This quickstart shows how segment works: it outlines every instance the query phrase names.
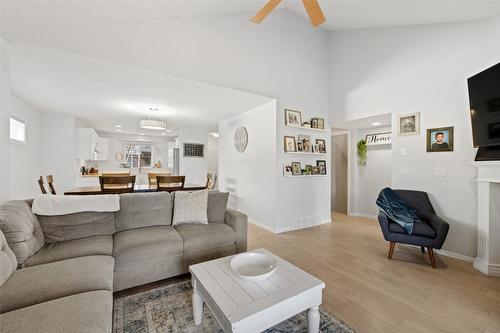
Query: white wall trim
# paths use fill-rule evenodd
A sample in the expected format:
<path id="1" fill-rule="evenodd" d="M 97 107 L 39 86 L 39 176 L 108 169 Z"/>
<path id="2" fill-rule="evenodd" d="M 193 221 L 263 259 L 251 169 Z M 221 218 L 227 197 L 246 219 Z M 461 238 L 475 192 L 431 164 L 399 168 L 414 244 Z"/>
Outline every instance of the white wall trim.
<path id="1" fill-rule="evenodd" d="M 275 232 L 275 228 L 266 224 L 264 224 L 260 222 L 253 220 L 249 218 L 248 217 L 248 222 L 261 228 L 273 233 L 277 233 Z"/>
<path id="2" fill-rule="evenodd" d="M 318 223 L 305 227 L 290 226 L 278 228 L 275 228 L 266 224 L 250 219 L 248 219 L 248 222 L 268 231 L 277 234 L 292 231 L 310 228 L 329 223 L 331 223 L 331 218 L 326 218 L 328 219 L 323 219 Z"/>
<path id="3" fill-rule="evenodd" d="M 436 250 L 437 253 L 444 256 L 449 257 L 463 261 L 471 263 L 476 259 L 470 256 L 447 250 L 442 249 L 440 250 Z"/>
<path id="4" fill-rule="evenodd" d="M 371 219 L 378 220 L 378 216 L 363 213 L 357 212 L 355 212 L 349 215 L 350 216 L 357 217 L 361 217 Z"/>
<path id="5" fill-rule="evenodd" d="M 479 259 L 481 258 L 477 258 L 473 260 L 473 267 L 483 273 L 489 276 L 499 276 L 500 278 L 500 265 L 498 264 L 489 264 L 483 260 Z"/>

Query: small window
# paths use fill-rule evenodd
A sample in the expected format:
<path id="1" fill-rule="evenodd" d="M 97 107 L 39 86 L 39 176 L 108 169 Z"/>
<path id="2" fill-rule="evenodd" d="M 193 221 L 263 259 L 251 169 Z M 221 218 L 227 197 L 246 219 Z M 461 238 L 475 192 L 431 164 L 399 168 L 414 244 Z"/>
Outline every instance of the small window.
<path id="1" fill-rule="evenodd" d="M 18 118 L 10 117 L 10 137 L 11 141 L 18 143 L 26 143 L 26 123 Z"/>
<path id="2" fill-rule="evenodd" d="M 184 143 L 183 148 L 184 148 L 184 152 L 183 156 L 186 157 L 204 157 L 204 145 L 202 144 Z"/>
<path id="3" fill-rule="evenodd" d="M 152 152 L 153 148 L 151 144 L 146 144 L 126 143 L 125 146 L 125 164 L 124 162 L 126 168 L 137 169 L 143 167 L 152 167 Z"/>

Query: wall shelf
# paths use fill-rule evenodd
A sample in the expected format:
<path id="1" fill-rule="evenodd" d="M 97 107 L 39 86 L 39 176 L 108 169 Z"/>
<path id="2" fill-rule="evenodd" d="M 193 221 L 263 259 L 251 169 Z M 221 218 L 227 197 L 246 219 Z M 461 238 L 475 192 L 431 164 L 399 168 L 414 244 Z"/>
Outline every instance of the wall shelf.
<path id="1" fill-rule="evenodd" d="M 304 155 L 321 156 L 325 156 L 328 154 L 324 153 L 320 153 L 304 152 L 284 152 L 287 154 L 295 154 Z"/>
<path id="2" fill-rule="evenodd" d="M 299 130 L 315 131 L 318 132 L 326 133 L 329 131 L 326 129 L 320 129 L 305 127 L 293 126 L 285 125 L 285 128 L 291 128 Z"/>
<path id="3" fill-rule="evenodd" d="M 294 175 L 288 176 L 284 175 L 285 178 L 297 178 L 314 177 L 325 177 L 328 175 Z"/>

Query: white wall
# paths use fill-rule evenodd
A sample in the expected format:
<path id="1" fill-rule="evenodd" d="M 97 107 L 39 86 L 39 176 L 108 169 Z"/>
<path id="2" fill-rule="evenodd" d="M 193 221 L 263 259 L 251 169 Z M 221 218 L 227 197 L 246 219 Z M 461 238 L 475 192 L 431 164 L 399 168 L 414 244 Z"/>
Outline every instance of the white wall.
<path id="1" fill-rule="evenodd" d="M 228 206 L 246 213 L 250 222 L 256 223 L 266 228 L 274 231 L 276 229 L 277 203 L 276 175 L 275 170 L 277 164 L 276 149 L 276 102 L 273 101 L 226 120 L 219 123 L 219 188 L 223 191 L 227 191 L 231 193 Z M 246 150 L 242 153 L 238 152 L 234 145 L 234 134 L 236 129 L 243 125 L 248 131 L 248 144 Z"/>
<path id="2" fill-rule="evenodd" d="M 41 142 L 42 146 L 41 169 L 42 175 L 53 175 L 56 189 L 59 195 L 75 186 L 76 163 L 75 154 L 75 119 L 72 115 L 44 113 L 41 119 Z"/>
<path id="3" fill-rule="evenodd" d="M 9 189 L 9 152 L 9 124 L 8 117 L 10 106 L 10 97 L 11 93 L 10 78 L 10 46 L 4 38 L 0 35 L 0 85 L 0 157 L 0 203 L 2 203 L 8 199 Z"/>
<path id="4" fill-rule="evenodd" d="M 378 214 L 378 207 L 376 204 L 376 200 L 381 189 L 385 187 L 391 187 L 392 178 L 391 145 L 377 145 L 367 146 L 367 165 L 362 167 L 358 164 L 357 147 L 357 142 L 366 138 L 367 134 L 391 132 L 391 127 L 381 127 L 377 128 L 351 130 L 352 159 L 351 164 L 353 171 L 353 178 L 354 185 L 352 189 L 354 198 L 354 201 L 351 206 L 351 214 L 356 215 L 376 218 Z"/>
<path id="5" fill-rule="evenodd" d="M 392 187 L 414 189 L 427 191 L 439 215 L 452 224 L 444 249 L 475 257 L 476 251 L 476 196 L 475 171 L 470 163 L 474 157 L 470 121 L 466 78 L 500 61 L 500 18 L 497 17 L 483 22 L 358 30 L 333 32 L 330 36 L 330 113 L 333 119 L 349 120 L 392 112 L 393 133 L 397 133 L 397 115 L 414 112 L 421 112 L 421 135 L 402 137 L 393 136 L 392 155 Z M 455 152 L 425 153 L 425 132 L 428 127 L 455 126 Z M 447 169 L 447 177 L 433 177 L 434 167 L 443 167 Z M 411 175 L 400 175 L 401 168 L 409 168 Z M 401 148 L 406 149 L 406 155 L 401 155 Z"/>
<path id="6" fill-rule="evenodd" d="M 219 139 L 214 137 L 210 135 L 209 134 L 208 139 L 206 151 L 207 161 L 207 172 L 210 173 L 214 174 L 218 174 L 218 168 L 219 160 L 218 151 Z"/>
<path id="7" fill-rule="evenodd" d="M 185 183 L 202 185 L 206 184 L 207 170 L 207 154 L 208 130 L 199 128 L 180 128 L 179 131 L 178 141 L 179 155 L 179 174 L 186 176 Z M 204 157 L 184 157 L 183 148 L 184 143 L 189 143 L 202 144 L 205 146 Z"/>
<path id="8" fill-rule="evenodd" d="M 37 181 L 42 174 L 40 164 L 42 156 L 41 134 L 41 121 L 43 114 L 34 109 L 14 94 L 11 94 L 11 101 L 10 114 L 26 122 L 26 144 L 9 143 L 9 171 L 9 192 L 8 199 L 26 199 L 33 198 L 39 194 L 40 190 Z"/>

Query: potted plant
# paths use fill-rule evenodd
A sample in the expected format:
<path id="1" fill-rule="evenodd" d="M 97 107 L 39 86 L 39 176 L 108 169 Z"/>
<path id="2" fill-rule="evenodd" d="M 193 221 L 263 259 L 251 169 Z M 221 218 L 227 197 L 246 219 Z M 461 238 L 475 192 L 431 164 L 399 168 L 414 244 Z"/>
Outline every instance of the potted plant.
<path id="1" fill-rule="evenodd" d="M 357 144 L 358 162 L 360 166 L 366 166 L 367 162 L 367 146 L 366 141 L 362 139 Z"/>

